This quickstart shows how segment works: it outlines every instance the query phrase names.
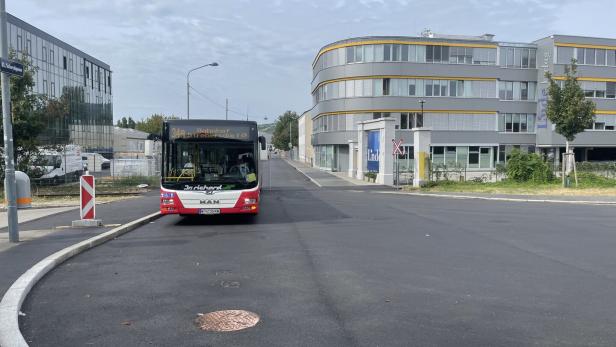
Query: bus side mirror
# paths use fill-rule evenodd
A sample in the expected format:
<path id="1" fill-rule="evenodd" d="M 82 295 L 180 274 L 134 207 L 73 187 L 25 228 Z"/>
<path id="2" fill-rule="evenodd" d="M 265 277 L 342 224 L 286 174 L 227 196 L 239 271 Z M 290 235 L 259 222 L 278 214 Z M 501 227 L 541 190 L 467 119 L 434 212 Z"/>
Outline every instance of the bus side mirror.
<path id="1" fill-rule="evenodd" d="M 264 136 L 259 136 L 259 138 L 258 139 L 260 144 L 261 150 L 265 150 L 266 148 L 266 141 Z"/>

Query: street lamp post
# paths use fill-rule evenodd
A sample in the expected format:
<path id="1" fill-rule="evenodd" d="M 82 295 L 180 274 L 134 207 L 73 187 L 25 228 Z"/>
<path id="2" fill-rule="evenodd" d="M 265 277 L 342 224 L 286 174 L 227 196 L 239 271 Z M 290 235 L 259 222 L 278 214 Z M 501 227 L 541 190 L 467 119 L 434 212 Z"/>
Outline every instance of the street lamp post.
<path id="1" fill-rule="evenodd" d="M 206 64 L 192 69 L 188 71 L 186 79 L 187 91 L 187 119 L 190 119 L 190 85 L 189 81 L 190 73 L 194 71 L 208 66 L 212 66 L 213 67 L 218 66 L 218 62 L 214 62 L 212 63 Z"/>
<path id="2" fill-rule="evenodd" d="M 423 100 L 419 100 L 419 102 L 421 106 L 421 117 L 422 125 L 423 127 L 424 113 L 424 105 L 426 102 L 426 101 L 422 99 Z M 417 125 L 416 123 L 416 127 L 418 127 Z"/>

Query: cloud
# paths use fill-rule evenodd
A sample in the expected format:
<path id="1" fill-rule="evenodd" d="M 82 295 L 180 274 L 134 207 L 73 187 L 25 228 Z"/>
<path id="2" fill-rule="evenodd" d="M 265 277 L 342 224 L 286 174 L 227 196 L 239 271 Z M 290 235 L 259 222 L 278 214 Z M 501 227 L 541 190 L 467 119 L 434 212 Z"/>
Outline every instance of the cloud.
<path id="1" fill-rule="evenodd" d="M 205 0 L 63 0 L 60 7 L 55 0 L 22 0 L 10 3 L 9 12 L 90 54 L 110 64 L 114 73 L 114 114 L 116 118 L 127 115 L 139 118 L 154 113 L 185 114 L 185 71 L 195 66 L 215 61 L 220 63 L 219 67 L 201 70 L 191 76 L 191 84 L 204 95 L 222 105 L 228 97 L 232 106 L 240 111 L 248 108 L 255 118 L 267 114 L 270 119 L 290 108 L 299 112 L 311 107 L 310 85 L 312 78 L 311 63 L 319 48 L 329 43 L 350 37 L 376 35 L 415 35 L 425 27 L 439 33 L 477 35 L 492 31 L 499 40 L 528 42 L 555 33 L 564 33 L 599 36 L 614 36 L 611 15 L 616 12 L 614 0 L 578 3 L 571 0 L 515 0 L 506 2 L 493 0 L 440 0 L 437 7 L 433 0 L 249 0 L 227 1 Z M 195 94 L 191 100 L 192 114 L 223 115 L 225 110 Z"/>

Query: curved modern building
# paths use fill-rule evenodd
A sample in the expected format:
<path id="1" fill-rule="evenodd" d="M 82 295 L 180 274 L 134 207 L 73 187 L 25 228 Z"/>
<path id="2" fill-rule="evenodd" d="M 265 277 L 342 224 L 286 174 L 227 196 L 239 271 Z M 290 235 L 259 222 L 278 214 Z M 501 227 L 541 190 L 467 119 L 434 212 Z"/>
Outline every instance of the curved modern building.
<path id="1" fill-rule="evenodd" d="M 616 68 L 616 40 L 568 36 L 552 36 L 530 43 L 495 42 L 490 34 L 473 37 L 429 34 L 425 37 L 361 37 L 334 42 L 320 49 L 314 60 L 312 88 L 313 107 L 302 116 L 311 118 L 311 128 L 306 130 L 303 157 L 317 167 L 328 170 L 348 172 L 350 176 L 362 178 L 365 171 L 379 171 L 366 166 L 374 159 L 391 157 L 393 148 L 390 141 L 394 139 L 402 140 L 405 154 L 399 156 L 402 169 L 413 167 L 413 128 L 431 129 L 430 155 L 433 163 L 479 171 L 493 170 L 497 162 L 504 162 L 508 152 L 515 148 L 525 151 L 544 151 L 558 157 L 565 140 L 553 132 L 552 126 L 545 117 L 545 71 L 550 71 L 557 77 L 564 75 L 564 65 L 576 57 L 580 65 L 578 75 L 586 92 L 597 104 L 597 121 L 593 128 L 580 135 L 574 144 L 580 160 L 597 160 L 616 159 L 616 102 L 615 98 Z M 382 130 L 377 154 L 368 132 Z"/>

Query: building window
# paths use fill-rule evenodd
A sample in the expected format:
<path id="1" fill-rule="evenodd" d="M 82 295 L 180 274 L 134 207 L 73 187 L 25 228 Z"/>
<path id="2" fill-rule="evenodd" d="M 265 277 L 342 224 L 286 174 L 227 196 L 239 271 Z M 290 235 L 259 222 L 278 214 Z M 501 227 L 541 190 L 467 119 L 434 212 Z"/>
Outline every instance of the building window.
<path id="1" fill-rule="evenodd" d="M 535 100 L 536 86 L 536 82 L 523 82 L 499 81 L 499 98 L 502 100 Z"/>
<path id="2" fill-rule="evenodd" d="M 63 69 L 66 70 L 67 70 L 67 65 L 68 65 L 67 61 L 67 57 L 65 56 L 63 56 Z"/>
<path id="3" fill-rule="evenodd" d="M 498 126 L 498 131 L 502 132 L 519 133 L 533 133 L 535 130 L 535 114 L 517 114 L 505 113 L 499 115 Z"/>
<path id="4" fill-rule="evenodd" d="M 386 96 L 390 95 L 390 80 L 389 78 L 385 78 L 381 81 L 383 81 L 382 85 L 383 95 Z"/>
<path id="5" fill-rule="evenodd" d="M 47 61 L 47 49 L 44 45 L 42 48 L 42 61 L 45 62 Z"/>
<path id="6" fill-rule="evenodd" d="M 17 46 L 16 50 L 19 52 L 22 52 L 23 48 L 23 39 L 21 35 L 17 35 Z"/>
<path id="7" fill-rule="evenodd" d="M 400 44 L 395 44 L 393 45 L 392 46 L 392 61 L 397 62 L 401 60 Z"/>
<path id="8" fill-rule="evenodd" d="M 55 65 L 55 61 L 54 50 L 52 49 L 50 49 L 50 61 L 51 65 Z"/>
<path id="9" fill-rule="evenodd" d="M 387 62 L 391 61 L 391 46 L 390 44 L 386 44 L 384 45 L 383 46 L 383 61 Z"/>
<path id="10" fill-rule="evenodd" d="M 536 48 L 512 47 L 501 47 L 500 61 L 500 65 L 504 67 L 515 68 L 536 68 Z"/>
<path id="11" fill-rule="evenodd" d="M 606 64 L 606 50 L 604 49 L 596 49 L 596 65 L 603 66 L 607 65 Z"/>
<path id="12" fill-rule="evenodd" d="M 423 118 L 420 113 L 401 113 L 400 122 L 400 129 L 408 129 L 419 128 L 423 127 Z"/>
<path id="13" fill-rule="evenodd" d="M 425 80 L 424 83 L 425 88 L 424 91 L 424 95 L 427 96 L 432 96 L 433 94 L 433 81 L 431 80 Z"/>
<path id="14" fill-rule="evenodd" d="M 50 86 L 51 96 L 54 97 L 56 96 L 55 87 L 55 82 L 51 82 Z"/>
<path id="15" fill-rule="evenodd" d="M 346 62 L 347 64 L 355 62 L 355 47 L 347 47 L 346 50 Z"/>
<path id="16" fill-rule="evenodd" d="M 73 57 L 69 58 L 69 61 L 68 66 L 69 72 L 73 72 L 73 58 L 71 58 Z"/>

